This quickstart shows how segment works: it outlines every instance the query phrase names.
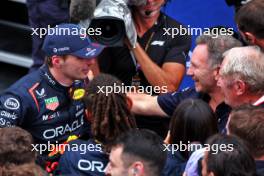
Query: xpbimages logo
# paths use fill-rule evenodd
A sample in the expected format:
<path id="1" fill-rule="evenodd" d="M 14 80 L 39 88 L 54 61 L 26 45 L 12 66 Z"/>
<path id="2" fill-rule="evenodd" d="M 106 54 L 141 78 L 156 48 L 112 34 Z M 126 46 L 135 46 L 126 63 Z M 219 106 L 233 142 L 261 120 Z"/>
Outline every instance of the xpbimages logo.
<path id="1" fill-rule="evenodd" d="M 91 152 L 95 151 L 99 152 L 103 152 L 102 149 L 102 145 L 100 144 L 91 144 L 93 143 L 87 144 L 83 144 L 71 143 L 61 144 L 56 141 L 54 145 L 54 143 L 50 143 L 50 141 L 49 140 L 47 144 L 31 144 L 32 148 L 31 151 L 35 151 L 39 153 L 40 154 L 49 153 L 53 151 L 76 151 L 81 153 L 79 154 L 84 154 L 88 151 L 92 151 Z"/>
<path id="2" fill-rule="evenodd" d="M 123 94 L 130 93 L 144 93 L 149 95 L 156 94 L 167 93 L 168 91 L 167 86 L 161 86 L 163 87 L 157 86 L 145 86 L 147 87 L 141 86 L 125 86 L 123 82 L 121 86 L 114 83 L 114 85 L 112 86 L 97 86 L 98 90 L 97 93 L 102 93 L 106 95 L 107 96 L 112 93 L 125 93 Z"/>
<path id="3" fill-rule="evenodd" d="M 175 36 L 182 35 L 180 36 L 188 35 L 192 36 L 209 35 L 213 37 L 211 38 L 216 38 L 220 35 L 227 35 L 231 36 L 234 35 L 234 29 L 232 28 L 216 28 L 218 27 L 212 28 L 199 28 L 191 27 L 190 25 L 184 26 L 180 25 L 180 27 L 178 28 L 163 28 L 164 32 L 163 35 L 172 36 L 170 37 L 175 38 Z"/>
<path id="4" fill-rule="evenodd" d="M 49 24 L 47 28 L 32 28 L 31 27 L 32 31 L 31 35 L 35 35 L 40 37 L 38 38 L 42 38 L 47 35 L 81 35 L 82 38 L 84 38 L 88 35 L 89 36 L 97 36 L 102 35 L 102 31 L 101 28 L 72 28 L 74 29 L 66 28 L 58 28 L 58 26 L 52 27 Z"/>
<path id="5" fill-rule="evenodd" d="M 200 149 L 204 148 L 206 152 L 207 151 L 211 151 L 213 153 L 211 154 L 216 154 L 220 151 L 225 151 L 230 152 L 234 150 L 234 148 L 233 144 L 212 144 L 214 145 L 205 144 L 203 145 L 199 143 L 192 143 L 189 141 L 188 140 L 188 144 L 184 144 L 181 140 L 179 144 L 163 144 L 163 151 L 171 152 L 173 154 L 180 151 L 180 152 L 184 152 L 187 151 L 192 153 L 193 152 Z"/>

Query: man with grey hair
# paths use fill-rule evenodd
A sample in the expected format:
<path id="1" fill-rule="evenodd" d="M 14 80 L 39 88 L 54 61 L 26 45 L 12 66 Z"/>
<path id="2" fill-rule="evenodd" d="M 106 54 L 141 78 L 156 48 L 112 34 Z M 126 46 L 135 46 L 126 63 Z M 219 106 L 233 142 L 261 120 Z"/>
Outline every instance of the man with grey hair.
<path id="1" fill-rule="evenodd" d="M 245 104 L 252 104 L 257 106 L 260 105 L 264 106 L 264 54 L 259 47 L 255 46 L 248 46 L 246 47 L 240 47 L 234 48 L 224 53 L 224 59 L 220 71 L 218 82 L 218 86 L 220 86 L 224 95 L 225 99 L 225 103 L 226 103 L 232 107 L 236 107 Z"/>
<path id="2" fill-rule="evenodd" d="M 150 115 L 171 116 L 178 104 L 184 100 L 188 98 L 199 98 L 207 102 L 214 111 L 218 120 L 218 124 L 219 130 L 223 130 L 225 127 L 230 109 L 231 108 L 224 103 L 224 97 L 221 91 L 220 87 L 217 86 L 217 80 L 220 66 L 223 58 L 222 55 L 224 52 L 234 47 L 242 46 L 240 42 L 231 36 L 225 35 L 219 35 L 215 38 L 209 35 L 203 35 L 198 37 L 196 41 L 197 46 L 195 48 L 192 55 L 191 61 L 191 65 L 187 73 L 187 74 L 191 76 L 195 83 L 195 88 L 189 88 L 184 90 L 180 92 L 169 93 L 164 95 L 153 97 L 142 94 L 129 94 L 129 95 L 133 102 L 132 111 L 138 114 Z"/>

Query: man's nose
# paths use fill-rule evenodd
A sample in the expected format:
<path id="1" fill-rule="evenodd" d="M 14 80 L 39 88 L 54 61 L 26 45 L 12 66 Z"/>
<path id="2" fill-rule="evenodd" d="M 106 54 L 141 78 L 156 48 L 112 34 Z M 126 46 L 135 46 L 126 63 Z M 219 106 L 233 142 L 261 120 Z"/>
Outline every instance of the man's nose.
<path id="1" fill-rule="evenodd" d="M 189 76 L 192 76 L 193 75 L 193 71 L 191 67 L 190 66 L 187 70 L 187 73 L 185 73 Z"/>
<path id="2" fill-rule="evenodd" d="M 222 81 L 220 76 L 217 80 L 217 86 L 221 87 L 221 81 Z"/>

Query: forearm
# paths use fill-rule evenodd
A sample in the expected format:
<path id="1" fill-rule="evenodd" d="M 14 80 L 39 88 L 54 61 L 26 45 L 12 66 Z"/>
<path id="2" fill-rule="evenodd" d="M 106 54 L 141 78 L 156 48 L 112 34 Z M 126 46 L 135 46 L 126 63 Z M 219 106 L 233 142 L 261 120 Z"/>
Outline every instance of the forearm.
<path id="1" fill-rule="evenodd" d="M 163 86 L 167 86 L 166 87 L 169 92 L 177 90 L 181 81 L 182 77 L 178 76 L 179 75 L 169 73 L 164 70 L 159 66 L 151 60 L 151 59 L 138 43 L 137 42 L 136 48 L 132 49 L 132 51 L 137 61 L 140 65 L 141 69 L 149 83 L 153 86 L 159 86 L 161 89 L 162 87 Z M 177 77 L 179 78 L 174 78 Z"/>
<path id="2" fill-rule="evenodd" d="M 146 115 L 149 116 L 153 115 L 162 116 L 167 116 L 167 115 L 160 107 L 157 101 L 157 96 L 150 96 L 145 94 L 131 93 L 127 93 L 127 95 L 132 101 L 132 107 L 131 111 L 136 114 Z"/>

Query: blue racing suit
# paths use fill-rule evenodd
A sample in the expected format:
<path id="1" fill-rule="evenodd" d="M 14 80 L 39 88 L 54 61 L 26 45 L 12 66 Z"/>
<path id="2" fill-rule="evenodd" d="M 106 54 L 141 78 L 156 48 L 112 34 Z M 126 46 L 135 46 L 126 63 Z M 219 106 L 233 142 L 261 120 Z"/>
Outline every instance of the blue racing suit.
<path id="1" fill-rule="evenodd" d="M 85 140 L 81 140 L 77 139 L 69 144 L 72 146 L 72 150 L 75 146 L 79 149 L 77 150 L 65 151 L 65 152 L 61 157 L 59 163 L 59 165 L 57 171 L 59 175 L 67 176 L 84 176 L 82 175 L 91 176 L 105 176 L 105 171 L 107 164 L 109 161 L 109 155 L 104 152 L 103 151 L 103 146 L 101 143 L 95 142 L 97 141 L 93 139 Z"/>
<path id="2" fill-rule="evenodd" d="M 31 133 L 34 139 L 34 142 L 38 144 L 48 143 L 60 143 L 66 141 L 70 134 L 81 136 L 90 132 L 90 124 L 85 118 L 85 104 L 79 99 L 75 100 L 71 98 L 69 91 L 70 91 L 70 87 L 65 87 L 58 83 L 50 73 L 47 65 L 43 65 L 40 69 L 25 76 L 18 81 L 0 95 L 0 127 L 15 126 L 19 126 Z M 78 81 L 74 83 L 76 87 L 83 87 L 85 82 Z"/>

